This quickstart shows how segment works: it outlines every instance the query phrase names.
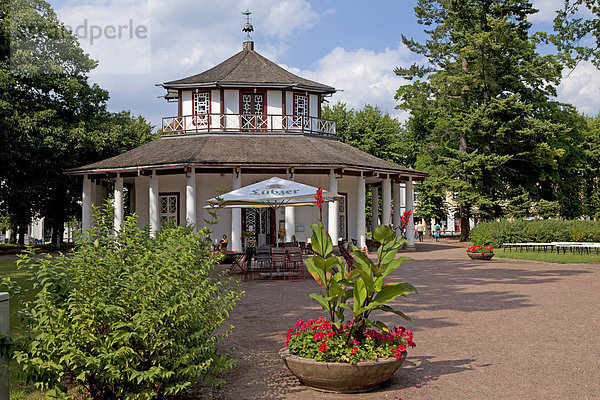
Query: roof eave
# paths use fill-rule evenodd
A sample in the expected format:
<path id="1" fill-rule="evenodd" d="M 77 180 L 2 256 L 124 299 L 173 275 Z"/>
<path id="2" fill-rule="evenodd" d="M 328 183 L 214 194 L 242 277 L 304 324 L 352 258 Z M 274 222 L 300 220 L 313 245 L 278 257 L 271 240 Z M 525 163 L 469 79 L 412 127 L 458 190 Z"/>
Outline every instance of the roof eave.
<path id="1" fill-rule="evenodd" d="M 246 82 L 216 82 L 194 83 L 173 83 L 168 82 L 155 85 L 162 87 L 166 90 L 173 89 L 194 89 L 192 88 L 220 87 L 225 88 L 230 87 L 234 88 L 245 87 L 262 87 L 286 89 L 293 89 L 295 88 L 325 93 L 334 93 L 338 90 L 332 87 L 321 87 L 306 85 L 291 83 L 264 83 L 256 82 L 252 83 Z"/>
<path id="2" fill-rule="evenodd" d="M 185 167 L 205 167 L 210 168 L 221 167 L 226 168 L 245 167 L 240 163 L 208 163 L 185 162 L 181 163 L 159 164 L 152 164 L 139 166 L 108 168 L 73 169 L 64 172 L 69 175 L 79 175 L 103 173 L 117 172 L 138 171 L 146 169 L 161 169 Z M 352 170 L 370 172 L 375 172 L 387 174 L 397 174 L 409 176 L 416 178 L 427 178 L 429 174 L 421 171 L 380 168 L 367 167 L 343 164 L 328 164 L 324 165 L 304 164 L 299 163 L 292 166 L 299 168 L 310 168 L 321 169 L 325 168 L 332 169 L 336 169 L 343 168 L 347 170 Z M 249 167 L 256 167 L 273 168 L 290 167 L 290 164 L 245 164 Z"/>

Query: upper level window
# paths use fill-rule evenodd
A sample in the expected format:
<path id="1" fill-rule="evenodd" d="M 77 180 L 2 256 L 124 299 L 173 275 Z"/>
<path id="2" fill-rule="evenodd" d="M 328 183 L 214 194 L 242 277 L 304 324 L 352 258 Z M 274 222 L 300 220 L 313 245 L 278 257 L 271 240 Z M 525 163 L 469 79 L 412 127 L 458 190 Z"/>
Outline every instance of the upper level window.
<path id="1" fill-rule="evenodd" d="M 295 128 L 307 129 L 310 127 L 309 108 L 308 96 L 300 94 L 294 94 L 294 115 L 292 123 L 292 127 Z"/>
<path id="2" fill-rule="evenodd" d="M 262 131 L 266 129 L 267 125 L 266 109 L 265 107 L 266 93 L 252 91 L 254 92 L 240 92 L 240 107 L 242 116 L 241 117 L 241 124 L 240 126 L 242 131 Z"/>
<path id="3" fill-rule="evenodd" d="M 294 97 L 294 115 L 307 116 L 308 116 L 308 96 L 304 95 L 295 94 Z"/>
<path id="4" fill-rule="evenodd" d="M 210 92 L 194 92 L 193 95 L 193 116 L 194 114 L 193 122 L 195 125 L 206 126 L 208 123 L 207 113 L 208 115 L 210 111 Z"/>
<path id="5" fill-rule="evenodd" d="M 265 103 L 265 93 L 256 92 L 241 92 L 241 108 L 242 114 L 265 114 L 265 109 L 264 105 Z"/>

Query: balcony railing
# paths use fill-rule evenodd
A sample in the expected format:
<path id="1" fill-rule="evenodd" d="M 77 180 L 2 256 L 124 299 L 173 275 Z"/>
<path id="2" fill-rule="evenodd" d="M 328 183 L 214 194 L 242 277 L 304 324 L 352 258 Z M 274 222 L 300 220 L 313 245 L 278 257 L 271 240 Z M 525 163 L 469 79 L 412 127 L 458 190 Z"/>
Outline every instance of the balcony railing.
<path id="1" fill-rule="evenodd" d="M 219 132 L 246 132 L 251 133 L 278 132 L 309 133 L 330 136 L 336 136 L 336 126 L 334 121 L 313 117 L 297 115 L 249 114 L 201 114 L 173 117 L 165 117 L 162 121 L 162 135 Z"/>

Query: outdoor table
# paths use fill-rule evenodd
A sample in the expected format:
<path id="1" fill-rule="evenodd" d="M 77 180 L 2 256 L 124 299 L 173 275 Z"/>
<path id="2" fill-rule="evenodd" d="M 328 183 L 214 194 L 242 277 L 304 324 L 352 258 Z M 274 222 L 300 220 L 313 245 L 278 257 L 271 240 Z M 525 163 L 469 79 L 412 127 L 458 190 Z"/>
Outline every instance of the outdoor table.
<path id="1" fill-rule="evenodd" d="M 229 270 L 230 275 L 237 266 L 240 270 L 240 272 L 244 277 L 246 274 L 246 269 L 244 263 L 241 262 L 243 259 L 246 253 L 244 252 L 228 252 L 230 253 L 226 253 L 233 258 L 233 261 Z"/>

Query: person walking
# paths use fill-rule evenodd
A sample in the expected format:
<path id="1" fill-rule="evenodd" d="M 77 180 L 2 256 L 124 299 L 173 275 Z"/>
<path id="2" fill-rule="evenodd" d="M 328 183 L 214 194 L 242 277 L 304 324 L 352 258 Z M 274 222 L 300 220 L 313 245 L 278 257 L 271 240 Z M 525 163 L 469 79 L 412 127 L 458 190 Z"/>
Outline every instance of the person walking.
<path id="1" fill-rule="evenodd" d="M 439 242 L 440 237 L 441 233 L 441 225 L 439 223 L 435 223 L 437 224 L 434 226 L 435 233 L 434 231 L 434 236 L 436 240 L 436 242 Z"/>
<path id="2" fill-rule="evenodd" d="M 421 242 L 423 242 L 424 228 L 424 226 L 422 222 L 420 221 L 417 225 L 417 229 L 416 229 L 418 237 L 418 241 Z"/>

